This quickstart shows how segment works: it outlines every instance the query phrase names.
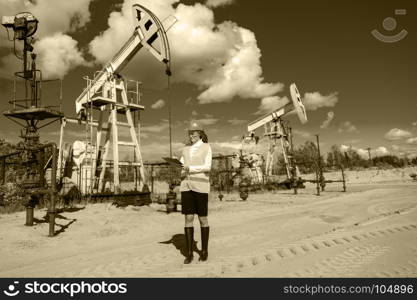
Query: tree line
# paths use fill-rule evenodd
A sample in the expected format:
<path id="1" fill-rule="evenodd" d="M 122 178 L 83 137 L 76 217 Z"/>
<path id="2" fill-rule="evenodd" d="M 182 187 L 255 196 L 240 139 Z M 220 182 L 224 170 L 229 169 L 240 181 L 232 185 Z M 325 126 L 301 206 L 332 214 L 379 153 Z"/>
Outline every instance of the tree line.
<path id="1" fill-rule="evenodd" d="M 411 165 L 417 165 L 417 156 L 411 159 L 406 157 L 400 157 L 392 154 L 373 156 L 365 158 L 358 154 L 354 149 L 350 148 L 345 151 L 341 151 L 340 146 L 336 145 L 332 145 L 327 153 L 321 153 L 320 162 L 321 166 L 325 169 L 329 169 L 330 170 L 342 167 L 345 169 L 361 169 L 374 167 L 379 168 L 399 168 Z M 294 149 L 294 154 L 297 165 L 299 165 L 300 171 L 309 172 L 313 172 L 319 162 L 317 145 L 311 141 L 307 141 L 302 145 Z"/>

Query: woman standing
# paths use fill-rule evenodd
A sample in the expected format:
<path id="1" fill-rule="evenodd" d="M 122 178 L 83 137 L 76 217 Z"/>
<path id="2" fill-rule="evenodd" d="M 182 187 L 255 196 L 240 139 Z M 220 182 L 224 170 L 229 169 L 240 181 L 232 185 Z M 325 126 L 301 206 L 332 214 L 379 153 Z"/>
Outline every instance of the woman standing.
<path id="1" fill-rule="evenodd" d="M 201 235 L 202 251 L 199 261 L 206 261 L 208 257 L 209 226 L 207 217 L 208 215 L 208 196 L 210 189 L 209 174 L 212 162 L 212 152 L 206 134 L 195 122 L 188 131 L 191 144 L 183 149 L 182 156 L 180 160 L 183 165 L 180 188 L 181 194 L 182 214 L 185 214 L 185 226 L 186 248 L 187 254 L 183 264 L 189 264 L 193 259 L 194 229 L 194 214 L 198 214 L 201 230 Z"/>

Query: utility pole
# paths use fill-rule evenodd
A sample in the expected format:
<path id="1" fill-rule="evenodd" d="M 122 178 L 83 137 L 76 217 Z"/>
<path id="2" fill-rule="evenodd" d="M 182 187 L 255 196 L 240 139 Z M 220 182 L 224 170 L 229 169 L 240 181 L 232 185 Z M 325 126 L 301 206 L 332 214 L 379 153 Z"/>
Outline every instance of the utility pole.
<path id="1" fill-rule="evenodd" d="M 325 185 L 324 179 L 322 166 L 321 161 L 320 144 L 319 140 L 319 136 L 317 133 L 316 136 L 317 147 L 318 155 L 318 165 L 320 185 L 323 192 L 324 191 Z"/>
<path id="2" fill-rule="evenodd" d="M 317 133 L 316 136 L 317 147 L 318 153 L 318 166 L 321 171 L 321 158 L 320 147 L 319 140 L 319 136 Z"/>
<path id="3" fill-rule="evenodd" d="M 168 114 L 169 132 L 169 157 L 173 158 L 172 157 L 172 126 L 171 121 L 172 123 L 171 116 L 171 100 L 169 96 L 168 97 Z"/>
<path id="4" fill-rule="evenodd" d="M 168 101 L 167 99 L 168 105 L 168 114 L 169 132 L 169 157 L 172 158 L 172 124 L 171 113 L 172 115 L 171 108 L 170 88 L 170 77 L 168 74 L 167 78 L 168 86 L 167 90 L 168 92 Z M 170 188 L 173 183 L 173 170 L 172 166 L 168 165 L 169 171 L 169 180 Z M 153 180 L 152 183 L 153 185 Z"/>
<path id="5" fill-rule="evenodd" d="M 371 151 L 370 153 L 371 148 L 369 147 L 367 148 L 369 159 L 370 162 L 371 160 Z"/>
<path id="6" fill-rule="evenodd" d="M 373 165 L 372 161 L 371 152 L 371 148 L 369 147 L 367 148 L 368 154 L 368 159 L 369 157 L 368 163 L 369 161 L 369 166 L 372 166 Z"/>

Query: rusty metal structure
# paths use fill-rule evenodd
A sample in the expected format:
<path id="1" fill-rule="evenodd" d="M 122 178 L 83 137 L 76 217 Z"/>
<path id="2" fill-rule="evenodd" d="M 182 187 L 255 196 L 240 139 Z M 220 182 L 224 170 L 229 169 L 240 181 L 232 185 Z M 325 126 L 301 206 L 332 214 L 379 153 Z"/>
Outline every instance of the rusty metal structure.
<path id="1" fill-rule="evenodd" d="M 289 125 L 288 121 L 284 120 L 283 117 L 294 112 L 296 113 L 301 123 L 304 124 L 308 122 L 306 111 L 304 105 L 301 100 L 301 96 L 295 83 L 290 84 L 290 92 L 292 100 L 282 104 L 282 106 L 273 111 L 250 123 L 247 128 L 249 133 L 253 135 L 254 131 L 261 127 L 265 128 L 264 136 L 268 137 L 270 142 L 270 146 L 267 157 L 265 174 L 268 176 L 272 176 L 272 166 L 276 163 L 274 160 L 274 154 L 278 141 L 280 141 L 285 164 L 287 179 L 286 181 L 279 183 L 274 183 L 285 186 L 288 186 L 293 189 L 295 194 L 297 194 L 297 190 L 301 183 L 298 174 L 298 170 L 293 153 L 293 144 L 291 127 Z"/>
<path id="2" fill-rule="evenodd" d="M 2 16 L 2 24 L 7 30 L 9 38 L 14 44 L 14 54 L 23 61 L 23 69 L 15 73 L 13 99 L 9 102 L 13 107 L 2 114 L 22 127 L 20 137 L 24 140 L 17 146 L 17 151 L 0 157 L 0 183 L 6 183 L 6 173 L 17 165 L 26 169 L 23 178 L 19 178 L 17 182 L 26 207 L 26 225 L 31 226 L 34 222 L 34 207 L 41 202 L 48 201 L 48 216 L 50 224 L 50 236 L 54 235 L 57 189 L 62 186 L 65 173 L 71 173 L 72 167 L 63 163 L 63 145 L 64 129 L 67 122 L 73 121 L 86 125 L 86 135 L 90 137 L 85 149 L 91 148 L 89 160 L 90 165 L 89 176 L 84 176 L 84 181 L 89 182 L 87 192 L 83 196 L 90 200 L 99 202 L 114 199 L 117 206 L 150 204 L 150 192 L 140 149 L 140 133 L 139 112 L 145 108 L 140 102 L 139 83 L 135 82 L 135 91 L 128 88 L 130 81 L 124 79 L 119 73 L 138 52 L 144 48 L 166 66 L 166 74 L 170 77 L 170 52 L 166 31 L 177 21 L 172 15 L 161 22 L 151 11 L 140 5 L 136 4 L 131 8 L 136 27 L 128 40 L 103 69 L 95 74 L 94 79 L 86 78 L 87 86 L 75 102 L 78 119 L 65 118 L 61 110 L 62 92 L 62 80 L 59 95 L 60 105 L 54 106 L 44 105 L 41 100 L 43 79 L 41 70 L 37 69 L 32 37 L 37 30 L 38 20 L 30 13 L 26 12 L 11 16 Z M 125 163 L 119 159 L 119 150 L 121 146 L 134 147 L 134 162 L 128 162 L 128 166 L 135 166 L 136 191 L 120 191 L 120 169 Z M 40 144 L 38 130 L 57 121 L 61 121 L 61 130 L 59 148 L 54 143 Z M 105 173 L 110 168 L 113 173 L 113 191 L 104 190 L 106 178 Z M 131 141 L 120 141 L 118 136 L 119 127 L 128 127 Z M 16 47 L 18 41 L 24 42 L 21 55 Z M 139 176 L 143 184 L 142 191 L 137 190 Z M 126 121 L 118 120 L 119 113 L 123 115 Z M 112 145 L 113 160 L 108 159 Z M 94 119 L 94 111 L 98 111 L 98 118 Z M 93 128 L 97 130 L 93 139 Z M 66 161 L 72 161 L 71 154 Z M 23 83 L 20 89 L 18 81 Z M 81 188 L 82 182 L 77 186 Z"/>
<path id="3" fill-rule="evenodd" d="M 57 146 L 53 143 L 41 144 L 39 140 L 39 129 L 40 129 L 62 119 L 63 115 L 59 106 L 44 106 L 41 100 L 43 79 L 41 70 L 36 68 L 36 54 L 32 45 L 32 37 L 37 30 L 38 20 L 30 13 L 25 12 L 12 16 L 2 16 L 2 25 L 7 29 L 9 38 L 14 44 L 14 55 L 22 61 L 23 69 L 14 73 L 14 84 L 13 99 L 8 102 L 13 108 L 3 112 L 4 116 L 22 127 L 20 137 L 24 140 L 18 144 L 17 151 L 0 157 L 2 182 L 6 184 L 6 171 L 10 165 L 17 165 L 25 169 L 24 175 L 16 181 L 21 190 L 21 196 L 26 209 L 26 226 L 32 226 L 34 222 L 34 207 L 43 200 L 48 200 L 49 236 L 55 236 L 55 202 L 57 194 Z M 22 53 L 16 49 L 16 45 L 19 41 L 24 43 Z M 19 83 L 23 83 L 23 87 L 18 89 Z M 46 177 L 49 170 L 49 183 Z M 60 100 L 62 97 L 62 92 L 60 92 Z"/>
<path id="4" fill-rule="evenodd" d="M 337 180 L 326 180 L 325 176 L 324 175 L 324 167 L 322 164 L 322 159 L 320 151 L 320 145 L 319 136 L 320 135 L 316 134 L 317 157 L 317 158 L 314 164 L 315 168 L 315 177 L 317 177 L 313 180 L 308 180 L 302 179 L 302 182 L 308 182 L 316 184 L 316 195 L 320 197 L 320 192 L 326 191 L 325 190 L 325 188 L 327 184 L 332 183 L 342 183 L 342 186 L 343 192 L 346 192 L 346 182 L 343 165 L 339 163 L 337 167 L 339 167 L 341 172 L 341 179 Z"/>
<path id="5" fill-rule="evenodd" d="M 231 167 L 231 163 L 228 159 L 235 157 L 235 155 L 220 155 L 222 154 L 211 157 L 213 160 L 217 160 L 221 166 L 223 164 L 223 168 L 218 168 L 216 181 L 215 185 L 218 191 L 218 197 L 221 202 L 224 196 L 222 192 L 230 193 L 233 187 L 233 177 L 236 176 L 236 171 Z"/>
<path id="6" fill-rule="evenodd" d="M 148 9 L 138 4 L 133 4 L 132 11 L 135 27 L 130 37 L 120 49 L 104 67 L 101 71 L 95 73 L 93 78 L 86 77 L 87 85 L 75 102 L 77 118 L 66 118 L 61 127 L 59 162 L 59 173 L 62 173 L 64 129 L 66 122 L 76 123 L 85 125 L 87 134 L 86 143 L 90 156 L 88 160 L 89 174 L 88 178 L 82 179 L 89 181 L 87 189 L 83 193 L 88 194 L 92 198 L 101 198 L 112 195 L 116 198 L 120 196 L 124 197 L 121 186 L 120 167 L 126 166 L 135 167 L 135 180 L 140 177 L 142 190 L 136 190 L 135 197 L 150 203 L 149 177 L 145 170 L 141 152 L 140 137 L 140 114 L 145 108 L 141 102 L 139 85 L 136 81 L 134 90 L 129 89 L 129 81 L 124 79 L 120 73 L 124 68 L 140 50 L 145 49 L 166 66 L 166 76 L 171 76 L 170 64 L 171 60 L 168 39 L 166 33 L 175 23 L 176 19 L 171 16 L 162 21 Z M 134 158 L 133 162 L 122 161 L 119 156 L 121 149 L 133 148 Z M 119 136 L 121 128 L 128 128 L 129 134 L 129 140 L 121 140 Z M 110 193 L 106 188 L 106 183 L 114 185 Z M 105 175 L 111 171 L 112 178 Z M 96 135 L 92 135 L 95 129 Z"/>

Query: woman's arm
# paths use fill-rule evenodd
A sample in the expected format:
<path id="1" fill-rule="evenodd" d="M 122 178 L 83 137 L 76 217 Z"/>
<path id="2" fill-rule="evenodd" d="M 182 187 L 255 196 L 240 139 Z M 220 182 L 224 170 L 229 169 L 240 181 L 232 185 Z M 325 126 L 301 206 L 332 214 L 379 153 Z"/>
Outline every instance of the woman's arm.
<path id="1" fill-rule="evenodd" d="M 212 160 L 212 151 L 210 145 L 208 145 L 208 150 L 203 165 L 193 166 L 189 166 L 189 172 L 191 173 L 195 173 L 208 172 L 211 170 Z"/>

